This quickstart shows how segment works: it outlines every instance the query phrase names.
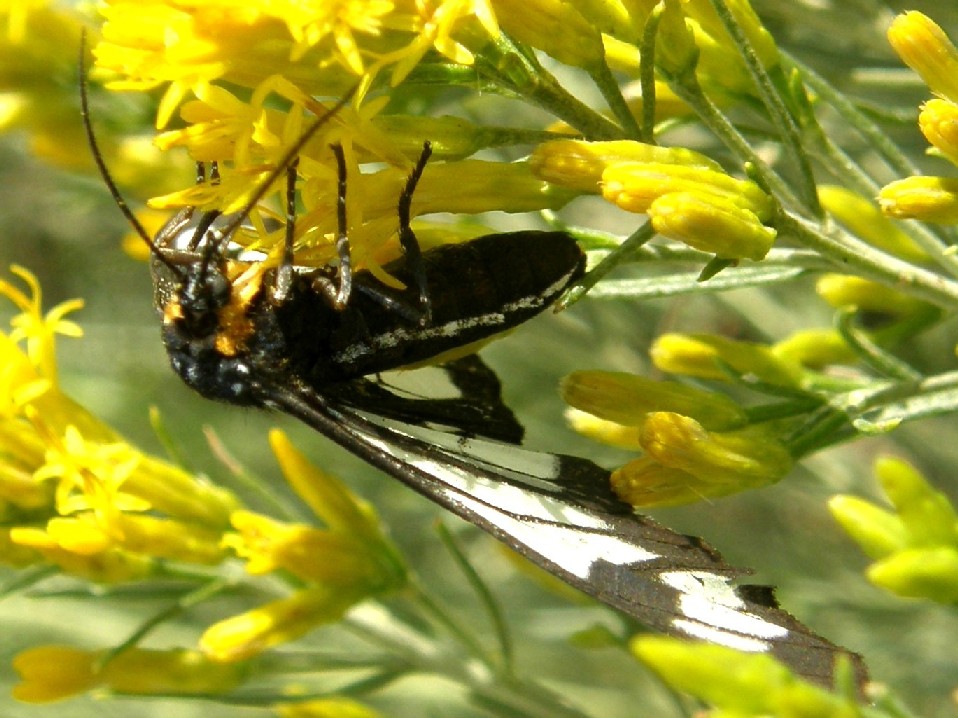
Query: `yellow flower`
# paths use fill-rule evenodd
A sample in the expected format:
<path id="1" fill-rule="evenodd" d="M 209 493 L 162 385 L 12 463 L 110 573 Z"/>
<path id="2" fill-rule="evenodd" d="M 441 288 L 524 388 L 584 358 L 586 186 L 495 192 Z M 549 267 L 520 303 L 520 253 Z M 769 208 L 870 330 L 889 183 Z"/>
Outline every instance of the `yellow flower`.
<path id="1" fill-rule="evenodd" d="M 866 279 L 854 275 L 824 274 L 816 281 L 816 292 L 831 306 L 836 308 L 853 307 L 860 311 L 884 313 L 899 318 L 923 312 L 930 305 L 907 294 Z"/>
<path id="2" fill-rule="evenodd" d="M 549 182 L 585 192 L 599 192 L 605 170 L 618 164 L 632 162 L 643 162 L 664 165 L 672 165 L 721 171 L 720 166 L 709 158 L 695 151 L 677 147 L 665 147 L 629 140 L 594 142 L 579 140 L 563 139 L 546 142 L 538 145 L 528 161 L 532 171 L 539 177 Z"/>
<path id="3" fill-rule="evenodd" d="M 876 247 L 908 261 L 920 263 L 928 262 L 928 256 L 904 231 L 882 214 L 873 200 L 864 197 L 846 188 L 835 185 L 818 185 L 818 194 L 824 208 L 858 237 Z"/>
<path id="4" fill-rule="evenodd" d="M 274 601 L 218 622 L 206 629 L 199 642 L 202 651 L 214 661 L 223 662 L 237 662 L 256 655 L 274 646 L 297 639 L 318 625 L 338 620 L 354 604 L 366 596 L 360 591 L 347 590 L 340 586 L 319 585 L 298 591 L 286 598 Z"/>
<path id="5" fill-rule="evenodd" d="M 772 206 L 770 197 L 756 184 L 750 181 L 737 179 L 717 170 L 654 162 L 623 162 L 610 165 L 602 174 L 602 194 L 605 199 L 630 212 L 646 213 L 654 200 L 664 195 L 676 192 L 687 192 L 729 202 L 738 207 L 749 210 L 763 220 L 770 219 Z"/>
<path id="6" fill-rule="evenodd" d="M 63 318 L 71 312 L 83 307 L 83 300 L 72 300 L 61 303 L 44 315 L 41 310 L 41 290 L 36 278 L 29 272 L 21 267 L 14 265 L 10 270 L 27 284 L 30 294 L 26 294 L 5 280 L 0 280 L 0 295 L 10 299 L 22 312 L 11 320 L 12 331 L 9 336 L 10 341 L 15 342 L 25 341 L 29 360 L 37 367 L 41 376 L 54 383 L 57 377 L 54 347 L 55 336 L 59 334 L 72 337 L 82 336 L 82 331 L 77 324 Z"/>
<path id="7" fill-rule="evenodd" d="M 744 376 L 753 376 L 764 382 L 785 386 L 797 386 L 801 385 L 802 373 L 800 367 L 777 356 L 770 347 L 756 343 L 733 340 L 713 335 L 663 334 L 656 339 L 650 352 L 651 357 L 656 367 L 663 371 L 706 379 L 730 381 L 729 369 Z"/>
<path id="8" fill-rule="evenodd" d="M 887 35 L 889 42 L 904 62 L 919 74 L 932 91 L 950 100 L 958 102 L 958 51 L 940 27 L 922 13 L 913 11 L 898 15 L 889 27 Z"/>
<path id="9" fill-rule="evenodd" d="M 836 495 L 828 503 L 834 517 L 874 562 L 867 570 L 867 576 L 872 583 L 900 596 L 927 598 L 944 604 L 954 604 L 958 599 L 958 513 L 944 494 L 934 489 L 918 471 L 900 459 L 884 458 L 876 462 L 875 472 L 895 511 L 891 511 L 854 496 Z"/>
<path id="10" fill-rule="evenodd" d="M 748 426 L 745 411 L 724 396 L 670 382 L 658 382 L 632 375 L 608 372 L 589 371 L 575 373 L 565 378 L 562 387 L 563 399 L 577 409 L 567 414 L 574 428 L 595 439 L 623 448 L 643 451 L 644 455 L 613 471 L 611 477 L 612 488 L 621 499 L 635 506 L 669 506 L 693 502 L 709 497 L 719 497 L 768 484 L 782 478 L 791 467 L 792 460 L 787 450 L 771 429 L 761 426 Z"/>
<path id="11" fill-rule="evenodd" d="M 949 100 L 933 99 L 928 101 L 923 105 L 919 114 L 919 127 L 926 138 L 937 150 L 954 164 L 958 164 L 958 104 Z"/>
<path id="12" fill-rule="evenodd" d="M 898 219 L 920 219 L 927 222 L 946 223 L 958 222 L 958 179 L 929 176 L 913 176 L 892 182 L 882 188 L 878 197 L 880 208 L 886 216 Z"/>
<path id="13" fill-rule="evenodd" d="M 491 0 L 499 22 L 510 36 L 521 42 L 538 49 L 567 65 L 589 69 L 596 68 L 603 59 L 604 52 L 599 27 L 577 9 L 576 4 L 561 0 Z"/>
<path id="14" fill-rule="evenodd" d="M 87 651 L 65 646 L 48 645 L 30 649 L 19 654 L 14 660 L 14 668 L 20 676 L 20 683 L 13 688 L 13 696 L 18 700 L 31 703 L 45 703 L 66 699 L 101 686 L 117 693 L 130 695 L 209 694 L 225 693 L 235 687 L 243 677 L 243 667 L 213 663 L 197 651 L 175 649 L 162 651 L 133 648 L 124 651 L 102 664 L 103 651 Z"/>
<path id="15" fill-rule="evenodd" d="M 756 214 L 749 209 L 740 207 L 727 199 L 690 192 L 674 192 L 659 196 L 649 205 L 648 212 L 654 230 L 662 235 L 682 242 L 694 248 L 728 259 L 745 258 L 757 261 L 765 257 L 774 242 L 776 231 L 763 225 Z"/>
<path id="16" fill-rule="evenodd" d="M 353 700 L 345 698 L 326 698 L 295 703 L 282 704 L 275 707 L 281 718 L 380 718 L 381 714 L 366 706 Z"/>
<path id="17" fill-rule="evenodd" d="M 563 401 L 578 409 L 619 424 L 641 424 L 650 412 L 669 411 L 693 417 L 711 430 L 726 430 L 743 426 L 747 423 L 745 412 L 739 405 L 724 395 L 668 381 L 657 381 L 627 373 L 592 370 L 575 372 L 562 379 L 560 390 Z"/>

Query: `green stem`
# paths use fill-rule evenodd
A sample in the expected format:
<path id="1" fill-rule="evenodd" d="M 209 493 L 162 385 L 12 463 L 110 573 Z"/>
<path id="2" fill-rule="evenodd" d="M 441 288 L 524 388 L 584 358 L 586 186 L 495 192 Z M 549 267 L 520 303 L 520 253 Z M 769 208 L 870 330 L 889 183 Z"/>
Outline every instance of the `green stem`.
<path id="1" fill-rule="evenodd" d="M 561 311 L 579 300 L 602 278 L 625 260 L 653 236 L 654 232 L 650 222 L 646 222 L 641 226 L 617 248 L 608 254 L 600 263 L 587 273 L 585 277 L 562 297 L 555 305 L 555 312 Z"/>
<path id="2" fill-rule="evenodd" d="M 619 84 L 604 59 L 594 67 L 589 68 L 590 75 L 606 101 L 610 109 L 622 128 L 624 139 L 639 139 L 642 135 L 639 125 L 623 96 Z"/>
<path id="3" fill-rule="evenodd" d="M 853 325 L 857 312 L 851 309 L 847 309 L 836 313 L 836 327 L 843 339 L 864 363 L 881 376 L 892 380 L 909 381 L 917 381 L 921 380 L 921 374 L 904 362 L 885 351 L 864 332 Z"/>
<path id="4" fill-rule="evenodd" d="M 597 140 L 620 139 L 623 132 L 616 124 L 581 101 L 565 89 L 556 78 L 538 64 L 531 53 L 525 53 L 505 36 L 501 35 L 488 51 L 477 56 L 477 70 L 484 80 L 489 81 L 497 86 L 539 106 L 570 125 L 589 139 Z"/>
<path id="5" fill-rule="evenodd" d="M 654 144 L 655 110 L 656 95 L 655 86 L 655 50 L 658 28 L 661 18 L 661 12 L 654 11 L 650 14 L 643 31 L 640 48 L 640 85 L 642 96 L 642 119 L 640 137 L 643 142 Z"/>
<path id="6" fill-rule="evenodd" d="M 671 87 L 677 96 L 684 101 L 695 111 L 699 118 L 716 136 L 727 147 L 745 163 L 749 164 L 762 183 L 784 206 L 807 212 L 807 207 L 801 203 L 787 183 L 772 170 L 750 145 L 744 137 L 710 99 L 705 95 L 693 73 L 689 72 L 679 77 L 669 77 Z"/>
<path id="7" fill-rule="evenodd" d="M 883 131 L 880 127 L 854 106 L 847 97 L 810 68 L 789 55 L 788 60 L 802 72 L 806 82 L 822 100 L 832 106 L 845 120 L 847 124 L 858 132 L 875 151 L 879 153 L 897 174 L 904 176 L 917 175 L 921 172 Z M 914 221 L 905 221 L 897 223 L 932 259 L 954 276 L 958 276 L 958 256 L 948 250 L 949 245 L 922 223 Z M 858 176 L 858 191 L 867 196 L 873 195 L 878 183 L 870 179 L 863 184 Z M 847 175 L 839 164 L 840 177 L 856 179 L 858 172 Z"/>
<path id="8" fill-rule="evenodd" d="M 441 540 L 466 578 L 469 584 L 478 597 L 493 625 L 499 649 L 501 669 L 501 673 L 505 676 L 514 676 L 514 648 L 511 634 L 501 607 L 492 592 L 461 550 L 444 524 L 438 523 L 437 532 Z"/>
<path id="9" fill-rule="evenodd" d="M 801 180 L 800 189 L 804 207 L 814 216 L 821 216 L 822 211 L 818 200 L 814 176 L 807 153 L 803 149 L 803 144 L 800 130 L 773 83 L 768 73 L 756 54 L 753 47 L 724 0 L 710 0 L 723 25 L 735 44 L 755 85 L 760 97 L 779 136 L 783 147 L 798 168 Z"/>
<path id="10" fill-rule="evenodd" d="M 793 214 L 782 213 L 777 224 L 782 233 L 791 234 L 807 247 L 819 252 L 834 263 L 834 270 L 846 273 L 850 272 L 900 290 L 939 306 L 952 309 L 958 306 L 958 282 L 952 280 L 883 252 L 847 233 L 842 233 L 840 240 L 822 230 L 819 226 Z"/>
<path id="11" fill-rule="evenodd" d="M 493 709 L 504 718 L 587 718 L 585 714 L 569 705 L 559 696 L 533 681 L 516 679 L 506 680 L 484 668 L 440 649 L 436 641 L 426 638 L 406 625 L 398 623 L 378 607 L 362 606 L 352 610 L 343 623 L 353 629 L 357 634 L 405 660 L 413 670 L 445 677 L 467 688 L 477 701 Z"/>

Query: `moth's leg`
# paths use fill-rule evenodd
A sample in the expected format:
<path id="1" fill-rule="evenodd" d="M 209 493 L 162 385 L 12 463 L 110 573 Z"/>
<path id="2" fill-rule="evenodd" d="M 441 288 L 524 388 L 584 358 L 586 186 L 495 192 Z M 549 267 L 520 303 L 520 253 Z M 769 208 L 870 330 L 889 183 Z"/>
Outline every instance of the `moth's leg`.
<path id="1" fill-rule="evenodd" d="M 338 179 L 337 204 L 337 231 L 336 248 L 339 261 L 338 284 L 330 278 L 320 273 L 313 278 L 313 286 L 325 295 L 335 309 L 342 310 L 347 306 L 352 289 L 352 274 L 350 252 L 347 226 L 346 203 L 347 171 L 344 152 L 341 144 L 337 143 L 330 146 L 337 161 Z"/>
<path id="2" fill-rule="evenodd" d="M 432 152 L 431 143 L 426 141 L 419 159 L 409 176 L 399 198 L 398 204 L 399 226 L 399 241 L 404 253 L 406 264 L 412 274 L 419 292 L 421 314 L 418 320 L 420 325 L 429 325 L 432 319 L 432 306 L 429 294 L 421 249 L 411 225 L 411 204 L 414 192 Z"/>
<path id="3" fill-rule="evenodd" d="M 294 269 L 294 250 L 296 211 L 296 203 L 295 188 L 297 176 L 298 159 L 294 159 L 288 165 L 286 171 L 287 184 L 286 189 L 286 224 L 282 258 L 276 276 L 276 281 L 272 291 L 272 296 L 275 302 L 283 302 L 290 294 Z"/>

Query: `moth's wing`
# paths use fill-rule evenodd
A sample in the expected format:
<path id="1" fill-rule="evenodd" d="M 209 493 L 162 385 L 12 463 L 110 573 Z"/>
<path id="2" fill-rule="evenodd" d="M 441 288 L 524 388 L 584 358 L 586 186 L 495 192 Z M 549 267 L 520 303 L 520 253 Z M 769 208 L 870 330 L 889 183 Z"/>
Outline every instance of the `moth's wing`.
<path id="1" fill-rule="evenodd" d="M 307 389 L 288 388 L 271 392 L 267 386 L 268 404 L 300 419 L 361 458 L 486 531 L 549 572 L 650 627 L 674 635 L 695 638 L 748 651 L 774 654 L 802 676 L 831 686 L 836 656 L 848 654 L 862 682 L 866 674 L 860 658 L 822 639 L 776 605 L 769 588 L 734 585 L 733 580 L 749 572 L 728 566 L 717 552 L 698 539 L 679 534 L 635 513 L 609 490 L 609 472 L 583 458 L 530 451 L 517 446 L 451 434 L 365 413 Z"/>
<path id="2" fill-rule="evenodd" d="M 428 426 L 464 437 L 483 437 L 516 444 L 521 442 L 524 430 L 514 414 L 502 401 L 501 384 L 497 376 L 477 355 L 473 354 L 444 364 L 424 367 L 411 371 L 390 372 L 375 379 L 361 379 L 328 388 L 324 393 L 338 404 L 393 419 L 399 422 Z"/>

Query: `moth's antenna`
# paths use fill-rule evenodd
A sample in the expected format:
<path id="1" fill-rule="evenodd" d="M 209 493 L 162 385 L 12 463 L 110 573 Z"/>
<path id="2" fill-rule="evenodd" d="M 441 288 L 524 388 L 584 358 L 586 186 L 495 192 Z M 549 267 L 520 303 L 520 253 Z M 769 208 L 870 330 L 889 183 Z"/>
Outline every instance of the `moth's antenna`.
<path id="1" fill-rule="evenodd" d="M 129 223 L 150 249 L 151 254 L 168 267 L 175 275 L 182 275 L 181 269 L 164 257 L 142 224 L 131 210 L 120 192 L 105 163 L 93 129 L 89 111 L 87 75 L 85 62 L 86 42 L 86 28 L 82 28 L 78 67 L 81 107 L 81 114 L 88 143 L 95 162 L 101 176 L 108 188 L 115 203 Z"/>
<path id="2" fill-rule="evenodd" d="M 222 230 L 221 235 L 225 242 L 247 218 L 250 213 L 269 190 L 270 186 L 283 174 L 313 136 L 348 103 L 358 88 L 358 83 L 348 90 L 327 112 L 316 119 L 308 127 L 287 150 L 265 180 L 261 182 L 239 214 L 226 226 Z"/>

